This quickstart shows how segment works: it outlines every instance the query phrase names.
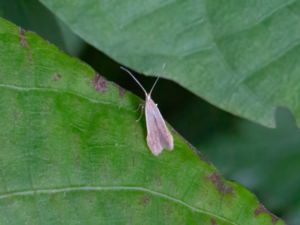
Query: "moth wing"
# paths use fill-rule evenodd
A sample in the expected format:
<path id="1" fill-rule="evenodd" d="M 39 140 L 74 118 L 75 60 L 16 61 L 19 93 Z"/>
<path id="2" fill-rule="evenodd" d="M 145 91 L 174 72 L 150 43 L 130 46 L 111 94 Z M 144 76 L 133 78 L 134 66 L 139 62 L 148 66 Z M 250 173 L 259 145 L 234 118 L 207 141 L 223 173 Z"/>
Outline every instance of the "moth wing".
<path id="1" fill-rule="evenodd" d="M 157 106 L 150 97 L 147 96 L 145 108 L 146 121 L 147 131 L 147 143 L 152 153 L 157 156 L 161 153 L 164 148 L 169 149 L 167 150 L 172 150 L 174 145 L 173 141 L 173 137 L 169 130 L 168 129 L 162 116 Z"/>

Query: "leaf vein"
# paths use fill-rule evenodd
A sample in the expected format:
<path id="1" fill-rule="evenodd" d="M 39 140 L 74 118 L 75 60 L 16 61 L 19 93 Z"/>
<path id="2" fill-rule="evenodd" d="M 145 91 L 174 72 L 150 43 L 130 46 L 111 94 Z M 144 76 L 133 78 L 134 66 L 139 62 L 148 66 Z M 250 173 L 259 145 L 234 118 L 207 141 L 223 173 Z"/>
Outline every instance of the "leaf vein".
<path id="1" fill-rule="evenodd" d="M 28 87 L 11 84 L 0 84 L 0 88 L 4 88 L 17 90 L 18 91 L 36 91 L 53 92 L 62 94 L 66 94 L 73 95 L 80 98 L 87 100 L 92 103 L 97 104 L 102 104 L 112 106 L 119 108 L 121 107 L 115 104 L 114 104 L 111 102 L 101 100 L 101 101 L 95 98 L 92 98 L 72 91 L 62 90 L 54 88 L 48 87 Z M 135 111 L 124 107 L 122 107 L 128 111 Z"/>
<path id="2" fill-rule="evenodd" d="M 135 186 L 79 186 L 77 187 L 66 187 L 51 189 L 40 189 L 28 190 L 12 192 L 0 195 L 0 200 L 21 196 L 27 196 L 41 194 L 53 194 L 70 192 L 83 191 L 135 191 L 146 192 L 155 196 L 168 200 L 186 207 L 193 211 L 211 216 L 220 220 L 222 220 L 233 225 L 239 225 L 227 218 L 213 213 L 213 212 L 193 206 L 186 202 L 182 200 L 166 194 L 143 187 Z"/>

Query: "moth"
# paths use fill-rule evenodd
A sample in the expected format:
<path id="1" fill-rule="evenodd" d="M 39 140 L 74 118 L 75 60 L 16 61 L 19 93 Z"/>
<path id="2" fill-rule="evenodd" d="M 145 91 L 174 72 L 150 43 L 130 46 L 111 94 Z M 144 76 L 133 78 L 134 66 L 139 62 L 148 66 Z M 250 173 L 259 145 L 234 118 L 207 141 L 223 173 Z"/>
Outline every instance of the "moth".
<path id="1" fill-rule="evenodd" d="M 145 112 L 147 132 L 147 143 L 149 148 L 154 155 L 157 156 L 163 151 L 163 149 L 173 150 L 174 144 L 173 137 L 168 129 L 162 116 L 157 106 L 150 96 L 159 78 L 157 78 L 148 94 L 145 89 L 137 79 L 127 68 L 121 67 L 121 69 L 127 72 L 141 88 L 145 94 Z"/>

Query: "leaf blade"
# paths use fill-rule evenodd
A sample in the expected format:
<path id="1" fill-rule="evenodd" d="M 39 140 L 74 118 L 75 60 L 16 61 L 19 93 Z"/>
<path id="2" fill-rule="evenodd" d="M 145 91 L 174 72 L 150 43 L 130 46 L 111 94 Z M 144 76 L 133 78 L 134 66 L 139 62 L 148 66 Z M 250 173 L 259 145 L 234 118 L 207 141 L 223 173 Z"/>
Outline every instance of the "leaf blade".
<path id="1" fill-rule="evenodd" d="M 99 85 L 99 75 L 84 63 L 69 57 L 31 32 L 24 32 L 7 21 L 0 19 L 0 59 L 3 65 L 0 69 L 1 114 L 0 121 L 0 163 L 0 211 L 1 225 L 20 224 L 119 224 L 155 224 L 160 222 L 176 224 L 274 224 L 273 216 L 266 211 L 255 212 L 261 206 L 253 194 L 240 186 L 226 181 L 221 177 L 213 166 L 201 160 L 198 156 L 180 136 L 174 133 L 175 147 L 173 152 L 164 152 L 159 158 L 153 157 L 146 145 L 144 123 L 135 123 L 137 115 L 134 111 L 140 100 L 128 92 L 120 96 L 120 88 L 102 78 Z M 282 220 L 276 219 L 276 225 L 285 224 Z"/>
<path id="2" fill-rule="evenodd" d="M 48 8 L 68 24 L 70 28 L 85 40 L 117 61 L 147 75 L 157 74 L 162 77 L 175 81 L 184 87 L 213 104 L 236 115 L 246 118 L 269 127 L 275 127 L 274 112 L 277 106 L 283 106 L 287 108 L 294 114 L 298 125 L 300 124 L 300 110 L 297 103 L 300 97 L 298 93 L 300 88 L 298 76 L 300 69 L 298 65 L 299 57 L 299 43 L 300 33 L 298 29 L 300 21 L 297 15 L 300 7 L 298 1 L 255 1 L 251 3 L 219 0 L 209 1 L 169 1 L 133 2 L 129 1 L 117 2 L 95 1 L 73 1 L 66 4 L 59 1 L 53 1 L 41 0 Z"/>

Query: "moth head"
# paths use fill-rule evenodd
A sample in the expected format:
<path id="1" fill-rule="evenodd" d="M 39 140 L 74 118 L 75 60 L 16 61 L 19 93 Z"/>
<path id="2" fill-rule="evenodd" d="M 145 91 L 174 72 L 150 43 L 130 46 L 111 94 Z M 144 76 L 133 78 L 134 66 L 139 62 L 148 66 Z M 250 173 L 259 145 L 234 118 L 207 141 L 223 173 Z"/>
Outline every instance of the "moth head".
<path id="1" fill-rule="evenodd" d="M 158 76 L 154 83 L 149 93 L 147 93 L 147 91 L 145 89 L 135 76 L 126 68 L 121 66 L 120 68 L 128 73 L 141 88 L 145 94 L 146 98 L 146 99 L 150 99 L 151 97 L 152 92 L 157 83 L 159 79 L 159 78 Z"/>

